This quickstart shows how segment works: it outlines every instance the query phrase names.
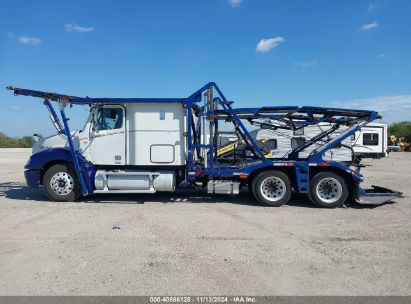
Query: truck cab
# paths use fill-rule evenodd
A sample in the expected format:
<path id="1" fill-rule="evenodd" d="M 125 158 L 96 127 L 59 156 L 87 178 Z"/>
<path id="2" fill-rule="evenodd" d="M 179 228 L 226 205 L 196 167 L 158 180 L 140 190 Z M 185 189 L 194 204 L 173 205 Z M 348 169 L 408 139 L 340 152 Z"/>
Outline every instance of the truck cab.
<path id="1" fill-rule="evenodd" d="M 96 170 L 94 180 L 89 183 L 94 185 L 93 192 L 115 193 L 123 193 L 129 191 L 140 193 L 153 193 L 159 190 L 164 191 L 174 191 L 176 180 L 175 171 L 184 167 L 186 154 L 184 136 L 186 119 L 183 107 L 179 104 L 173 103 L 140 103 L 120 105 L 116 104 L 91 105 L 90 113 L 83 129 L 71 133 L 74 148 L 84 162 L 92 166 Z M 71 199 L 69 190 L 80 190 L 70 188 L 70 182 L 63 183 L 67 179 L 74 180 L 72 169 L 63 167 L 59 164 L 61 172 L 57 172 L 49 178 L 46 174 L 49 166 L 45 162 L 40 170 L 34 169 L 38 174 L 33 184 L 43 185 L 49 197 L 60 200 Z M 51 158 L 50 153 L 54 151 L 59 154 L 68 154 L 69 148 L 67 137 L 61 133 L 53 136 L 38 140 L 33 146 L 33 160 L 37 160 L 39 155 L 49 154 L 48 159 L 54 163 L 59 157 L 61 163 L 65 163 L 69 157 L 55 156 Z M 32 162 L 30 159 L 25 167 L 30 167 Z M 55 181 L 63 180 L 59 184 Z M 51 182 L 51 189 L 47 188 Z M 59 196 L 55 196 L 56 191 Z"/>
<path id="2" fill-rule="evenodd" d="M 182 107 L 176 104 L 142 104 L 135 105 L 114 105 L 92 106 L 90 110 L 90 114 L 83 129 L 72 133 L 73 142 L 77 151 L 88 161 L 95 165 L 105 166 L 182 166 L 185 162 L 184 140 L 185 124 L 185 117 Z M 33 155 L 46 149 L 59 148 L 68 148 L 67 138 L 60 134 L 39 140 L 33 144 Z"/>

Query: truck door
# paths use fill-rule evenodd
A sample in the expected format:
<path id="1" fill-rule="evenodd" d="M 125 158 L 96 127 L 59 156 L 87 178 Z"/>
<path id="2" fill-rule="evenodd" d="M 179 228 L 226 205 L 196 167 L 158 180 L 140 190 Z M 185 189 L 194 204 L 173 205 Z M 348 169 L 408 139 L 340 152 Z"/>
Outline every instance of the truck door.
<path id="1" fill-rule="evenodd" d="M 124 165 L 126 156 L 125 152 L 126 148 L 125 142 L 126 140 L 126 132 L 125 111 L 124 107 L 116 105 L 111 105 L 109 106 L 104 106 L 96 108 L 93 115 L 93 123 L 90 146 L 89 149 L 89 159 L 97 165 Z"/>

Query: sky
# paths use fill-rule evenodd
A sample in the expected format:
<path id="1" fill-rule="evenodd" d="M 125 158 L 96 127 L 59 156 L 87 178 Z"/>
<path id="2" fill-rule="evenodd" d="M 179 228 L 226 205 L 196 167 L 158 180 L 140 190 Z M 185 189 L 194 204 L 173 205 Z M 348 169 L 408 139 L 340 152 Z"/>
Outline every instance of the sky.
<path id="1" fill-rule="evenodd" d="M 79 96 L 104 97 L 186 97 L 209 81 L 216 81 L 229 100 L 233 100 L 236 107 L 290 105 L 337 106 L 380 111 L 387 123 L 411 119 L 411 0 L 379 0 L 373 1 L 351 0 L 291 0 L 285 1 L 263 0 L 166 0 L 112 1 L 0 0 L 0 131 L 14 137 L 38 133 L 45 135 L 55 132 L 41 100 L 30 97 L 14 96 L 4 89 L 7 85 Z M 82 128 L 88 110 L 85 106 L 67 111 L 73 129 Z"/>

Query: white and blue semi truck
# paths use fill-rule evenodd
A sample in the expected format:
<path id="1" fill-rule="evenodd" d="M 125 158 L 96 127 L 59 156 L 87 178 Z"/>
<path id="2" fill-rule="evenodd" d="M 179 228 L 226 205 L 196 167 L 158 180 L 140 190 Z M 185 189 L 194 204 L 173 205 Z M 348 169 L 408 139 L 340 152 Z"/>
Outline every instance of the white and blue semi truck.
<path id="1" fill-rule="evenodd" d="M 399 192 L 375 186 L 371 189 L 361 189 L 360 184 L 363 180 L 358 163 L 349 164 L 322 158 L 328 151 L 339 146 L 343 141 L 380 116 L 374 111 L 318 107 L 274 106 L 255 108 L 233 108 L 233 102 L 227 100 L 215 82 L 210 82 L 189 96 L 181 98 L 87 98 L 11 87 L 6 87 L 15 94 L 41 98 L 49 113 L 58 134 L 34 141 L 32 154 L 25 167 L 25 175 L 28 186 L 36 188 L 41 187 L 52 201 L 74 201 L 81 197 L 98 193 L 152 193 L 190 188 L 207 190 L 210 194 L 216 193 L 236 195 L 243 186 L 248 188 L 259 203 L 266 206 L 281 206 L 290 200 L 292 193 L 303 193 L 318 207 L 333 208 L 341 206 L 348 200 L 355 200 L 361 203 L 379 204 L 402 196 Z M 263 144 L 257 142 L 249 132 L 250 127 L 275 131 L 287 130 L 297 137 L 305 127 L 323 123 L 330 125 L 316 135 L 294 145 L 284 154 L 268 157 Z M 223 124 L 230 124 L 245 146 L 245 152 L 231 159 L 218 157 L 218 137 Z M 90 114 L 82 130 L 70 131 L 65 108 L 76 105 L 90 105 Z M 336 132 L 342 126 L 344 131 Z"/>

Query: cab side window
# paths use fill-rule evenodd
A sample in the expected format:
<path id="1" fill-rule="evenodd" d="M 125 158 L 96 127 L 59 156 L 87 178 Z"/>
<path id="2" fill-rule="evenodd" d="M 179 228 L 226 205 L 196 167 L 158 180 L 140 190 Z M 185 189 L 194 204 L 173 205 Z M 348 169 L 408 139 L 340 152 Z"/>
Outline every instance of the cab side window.
<path id="1" fill-rule="evenodd" d="M 97 121 L 98 129 L 101 130 L 109 130 L 118 129 L 122 127 L 123 123 L 123 110 L 120 108 L 99 108 L 97 114 Z"/>

